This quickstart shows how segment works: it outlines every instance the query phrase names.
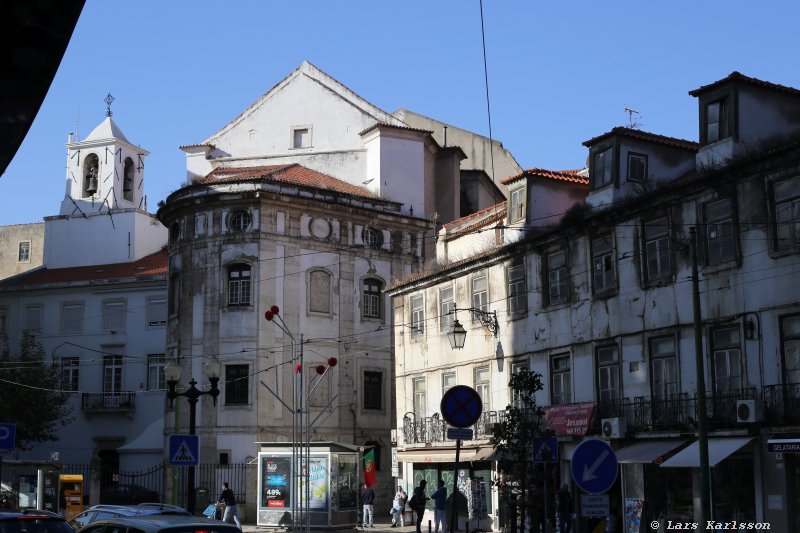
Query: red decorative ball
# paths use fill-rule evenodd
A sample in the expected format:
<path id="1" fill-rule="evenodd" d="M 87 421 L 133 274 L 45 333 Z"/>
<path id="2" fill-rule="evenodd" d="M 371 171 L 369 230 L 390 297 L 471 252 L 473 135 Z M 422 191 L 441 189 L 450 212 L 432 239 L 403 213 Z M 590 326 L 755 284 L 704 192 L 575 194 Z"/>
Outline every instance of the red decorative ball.
<path id="1" fill-rule="evenodd" d="M 302 371 L 302 365 L 300 364 L 296 364 L 295 367 L 295 373 L 301 373 Z"/>
<path id="2" fill-rule="evenodd" d="M 279 308 L 277 305 L 273 305 L 274 306 L 271 306 L 270 310 L 274 316 L 279 314 Z"/>
<path id="3" fill-rule="evenodd" d="M 321 364 L 319 364 L 318 366 L 317 364 L 316 370 L 317 374 L 321 375 L 325 372 L 326 368 L 325 365 Z"/>
<path id="4" fill-rule="evenodd" d="M 273 313 L 269 310 L 265 312 L 264 316 L 267 321 L 272 321 L 274 313 Z"/>
<path id="5" fill-rule="evenodd" d="M 335 357 L 330 357 L 328 360 L 328 365 L 331 367 L 335 367 L 338 363 L 338 359 Z"/>

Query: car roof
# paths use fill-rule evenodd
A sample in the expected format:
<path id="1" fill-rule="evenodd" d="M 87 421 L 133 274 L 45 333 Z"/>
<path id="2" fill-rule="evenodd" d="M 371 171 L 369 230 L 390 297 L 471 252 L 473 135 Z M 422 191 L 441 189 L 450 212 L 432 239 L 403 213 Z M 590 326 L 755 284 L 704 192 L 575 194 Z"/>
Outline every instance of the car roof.
<path id="1" fill-rule="evenodd" d="M 178 528 L 195 527 L 213 531 L 229 531 L 240 532 L 239 528 L 231 524 L 227 524 L 218 520 L 214 520 L 203 517 L 186 516 L 176 515 L 144 515 L 146 516 L 128 517 L 123 517 L 112 519 L 104 519 L 93 522 L 78 531 L 82 531 L 88 528 L 95 528 L 101 525 L 121 525 L 130 528 L 135 528 L 146 531 L 157 531 L 166 528 Z"/>
<path id="2" fill-rule="evenodd" d="M 92 511 L 106 511 L 133 516 L 147 513 L 151 514 L 162 513 L 182 514 L 189 515 L 191 514 L 181 507 L 169 504 L 155 502 L 151 503 L 144 503 L 127 505 L 107 504 L 99 504 L 91 507 L 85 512 Z"/>
<path id="3" fill-rule="evenodd" d="M 49 518 L 54 518 L 63 520 L 62 516 L 56 513 L 44 510 L 34 509 L 17 509 L 13 510 L 8 510 L 0 511 L 0 519 L 10 519 L 20 517 L 25 517 L 30 518 L 34 517 Z"/>

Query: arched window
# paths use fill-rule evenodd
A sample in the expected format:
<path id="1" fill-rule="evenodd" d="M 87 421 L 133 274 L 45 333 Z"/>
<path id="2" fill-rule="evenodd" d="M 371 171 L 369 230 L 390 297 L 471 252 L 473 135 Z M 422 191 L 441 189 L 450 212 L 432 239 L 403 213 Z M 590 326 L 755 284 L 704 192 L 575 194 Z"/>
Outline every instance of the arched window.
<path id="1" fill-rule="evenodd" d="M 382 310 L 382 291 L 383 285 L 380 280 L 373 278 L 368 278 L 363 281 L 362 317 L 367 318 L 381 318 Z"/>
<path id="2" fill-rule="evenodd" d="M 82 197 L 90 197 L 98 192 L 99 186 L 99 157 L 95 154 L 89 154 L 84 161 L 84 167 L 82 189 Z"/>
<path id="3" fill-rule="evenodd" d="M 228 306 L 249 306 L 251 303 L 251 266 L 244 264 L 234 264 L 228 268 Z"/>
<path id="4" fill-rule="evenodd" d="M 252 222 L 252 218 L 249 212 L 242 210 L 234 213 L 230 216 L 229 223 L 229 227 L 231 231 L 242 232 L 248 229 Z"/>
<path id="5" fill-rule="evenodd" d="M 134 179 L 134 172 L 135 168 L 132 158 L 126 158 L 124 163 L 123 180 L 123 198 L 128 201 L 133 201 Z"/>
<path id="6" fill-rule="evenodd" d="M 331 276 L 326 270 L 312 270 L 309 275 L 309 311 L 319 313 L 331 313 Z"/>
<path id="7" fill-rule="evenodd" d="M 365 228 L 362 233 L 362 239 L 365 246 L 375 249 L 380 249 L 383 244 L 383 232 L 372 228 Z"/>

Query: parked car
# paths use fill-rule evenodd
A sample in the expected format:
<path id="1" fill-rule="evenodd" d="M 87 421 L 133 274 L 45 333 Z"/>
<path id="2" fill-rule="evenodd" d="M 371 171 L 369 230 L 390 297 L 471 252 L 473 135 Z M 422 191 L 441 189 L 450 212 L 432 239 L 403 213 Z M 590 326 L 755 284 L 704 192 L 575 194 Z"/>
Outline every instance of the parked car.
<path id="1" fill-rule="evenodd" d="M 87 510 L 79 514 L 68 523 L 76 530 L 98 520 L 125 517 L 131 517 L 160 514 L 165 515 L 175 515 L 192 516 L 189 512 L 180 507 L 172 505 L 159 503 L 144 503 L 136 505 L 109 505 L 103 504 L 92 506 Z"/>
<path id="2" fill-rule="evenodd" d="M 149 516 L 109 519 L 96 521 L 80 529 L 77 533 L 102 533 L 106 531 L 126 531 L 140 533 L 242 533 L 240 529 L 234 525 L 215 520 L 202 517 L 167 515 L 147 515 Z"/>
<path id="3" fill-rule="evenodd" d="M 0 511 L 0 533 L 73 533 L 73 531 L 63 517 L 55 513 L 47 511 L 32 509 L 27 509 L 23 510 L 6 510 Z"/>
<path id="4" fill-rule="evenodd" d="M 101 491 L 100 496 L 100 502 L 104 504 L 127 505 L 133 505 L 146 502 L 157 502 L 161 499 L 159 493 L 144 486 L 133 484 L 119 484 L 107 488 Z"/>

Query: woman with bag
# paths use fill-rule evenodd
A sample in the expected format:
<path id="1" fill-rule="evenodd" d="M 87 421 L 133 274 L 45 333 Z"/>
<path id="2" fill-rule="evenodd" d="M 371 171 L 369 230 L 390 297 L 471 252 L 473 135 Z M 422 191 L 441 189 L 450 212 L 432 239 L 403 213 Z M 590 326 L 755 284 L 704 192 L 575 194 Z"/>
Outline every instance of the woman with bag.
<path id="1" fill-rule="evenodd" d="M 407 495 L 402 488 L 402 486 L 398 486 L 393 502 L 393 506 L 390 512 L 392 516 L 392 527 L 397 527 L 398 523 L 400 527 L 404 527 L 404 512 L 407 500 Z"/>

